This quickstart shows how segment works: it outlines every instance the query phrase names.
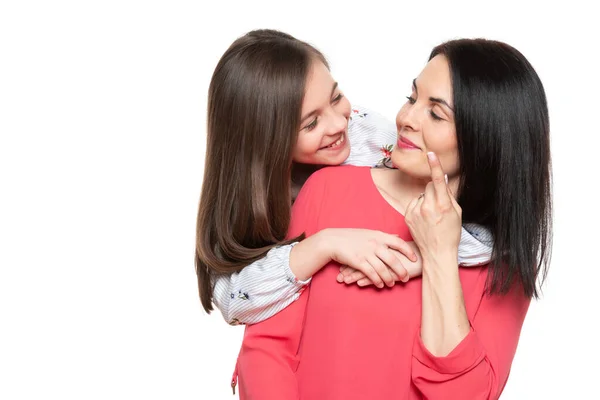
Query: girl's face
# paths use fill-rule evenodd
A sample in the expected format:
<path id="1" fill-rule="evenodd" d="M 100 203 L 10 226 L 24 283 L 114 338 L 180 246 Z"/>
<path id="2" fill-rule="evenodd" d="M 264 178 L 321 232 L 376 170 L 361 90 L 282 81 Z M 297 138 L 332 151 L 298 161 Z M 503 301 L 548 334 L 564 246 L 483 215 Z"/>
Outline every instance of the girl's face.
<path id="1" fill-rule="evenodd" d="M 338 165 L 345 161 L 350 153 L 350 144 L 347 137 L 348 125 L 351 110 L 350 103 L 341 92 L 326 66 L 321 61 L 314 61 L 308 76 L 302 107 L 301 122 L 298 138 L 293 154 L 293 160 L 298 163 L 325 165 Z"/>
<path id="2" fill-rule="evenodd" d="M 459 170 L 459 163 L 454 115 L 452 83 L 449 66 L 446 57 L 439 55 L 430 60 L 418 77 L 413 81 L 412 92 L 407 101 L 397 114 L 396 121 L 398 132 L 398 140 L 392 155 L 392 163 L 400 170 L 418 179 L 430 180 L 431 174 L 427 158 L 427 152 L 435 152 L 440 160 L 443 170 L 450 177 L 455 177 Z"/>

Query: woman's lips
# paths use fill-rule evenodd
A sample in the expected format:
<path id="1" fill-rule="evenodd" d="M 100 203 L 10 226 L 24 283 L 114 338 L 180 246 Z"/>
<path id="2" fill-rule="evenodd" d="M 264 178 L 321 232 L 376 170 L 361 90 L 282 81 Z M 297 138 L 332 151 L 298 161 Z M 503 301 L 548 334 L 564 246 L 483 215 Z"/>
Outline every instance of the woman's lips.
<path id="1" fill-rule="evenodd" d="M 420 149 L 418 146 L 406 138 L 402 136 L 399 136 L 397 143 L 397 145 L 399 148 L 410 149 Z"/>

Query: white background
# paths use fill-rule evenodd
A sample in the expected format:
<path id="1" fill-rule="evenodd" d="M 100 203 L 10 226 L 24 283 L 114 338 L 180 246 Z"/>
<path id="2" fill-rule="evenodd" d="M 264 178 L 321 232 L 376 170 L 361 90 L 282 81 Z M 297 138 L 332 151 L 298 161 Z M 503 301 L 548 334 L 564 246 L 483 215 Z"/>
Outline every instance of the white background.
<path id="1" fill-rule="evenodd" d="M 592 398 L 597 395 L 599 319 L 598 203 L 599 91 L 597 63 L 598 22 L 584 2 L 568 1 L 560 6 L 532 5 L 527 2 L 430 2 L 326 1 L 293 3 L 256 1 L 210 3 L 174 1 L 2 1 L 0 12 L 0 399 L 232 399 L 229 382 L 244 328 L 227 326 L 218 314 L 206 315 L 199 305 L 193 259 L 196 210 L 203 171 L 207 88 L 215 65 L 230 43 L 251 28 L 279 28 L 319 47 L 331 61 L 332 73 L 352 102 L 362 104 L 393 118 L 434 44 L 457 37 L 486 37 L 505 41 L 521 50 L 536 68 L 547 90 L 551 119 L 555 191 L 555 241 L 553 262 L 542 300 L 531 305 L 503 399 Z"/>

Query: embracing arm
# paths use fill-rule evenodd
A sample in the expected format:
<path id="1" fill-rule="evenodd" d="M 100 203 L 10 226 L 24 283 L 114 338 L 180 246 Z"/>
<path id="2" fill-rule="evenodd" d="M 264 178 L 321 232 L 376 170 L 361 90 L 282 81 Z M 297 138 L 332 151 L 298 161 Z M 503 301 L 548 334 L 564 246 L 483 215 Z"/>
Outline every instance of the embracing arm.
<path id="1" fill-rule="evenodd" d="M 247 266 L 239 272 L 230 275 L 222 274 L 214 277 L 214 294 L 213 301 L 220 310 L 225 320 L 230 324 L 244 323 L 249 324 L 260 322 L 272 316 L 286 307 L 299 297 L 299 292 L 310 280 L 298 280 L 290 268 L 290 253 L 296 243 L 288 245 L 277 247 L 270 250 L 265 257 Z"/>
<path id="2" fill-rule="evenodd" d="M 390 271 L 397 271 L 397 276 L 404 277 L 405 271 L 403 265 L 393 254 L 407 254 L 414 256 L 412 248 L 400 238 L 386 233 L 361 229 L 324 229 L 308 237 L 301 242 L 275 248 L 269 251 L 265 257 L 249 265 L 239 272 L 229 275 L 222 275 L 214 277 L 214 302 L 221 311 L 226 321 L 231 324 L 249 324 L 261 322 L 274 315 L 298 299 L 300 290 L 307 284 L 315 273 L 332 260 L 359 268 L 380 287 L 393 284 L 394 278 Z M 376 255 L 382 261 L 378 264 L 367 261 L 370 254 Z"/>

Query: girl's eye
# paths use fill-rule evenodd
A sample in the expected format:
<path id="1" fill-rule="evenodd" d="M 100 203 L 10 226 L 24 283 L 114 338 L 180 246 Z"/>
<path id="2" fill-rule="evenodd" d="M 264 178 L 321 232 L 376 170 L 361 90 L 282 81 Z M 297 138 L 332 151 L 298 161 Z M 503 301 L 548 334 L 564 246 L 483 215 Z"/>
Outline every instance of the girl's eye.
<path id="1" fill-rule="evenodd" d="M 305 127 L 306 130 L 310 131 L 316 127 L 318 118 L 315 118 L 312 122 Z"/>
<path id="2" fill-rule="evenodd" d="M 344 96 L 342 93 L 339 93 L 332 101 L 332 103 L 336 103 L 340 101 Z"/>
<path id="3" fill-rule="evenodd" d="M 406 97 L 408 101 L 410 104 L 414 104 L 416 102 L 416 98 L 415 100 L 412 96 L 408 96 Z"/>

